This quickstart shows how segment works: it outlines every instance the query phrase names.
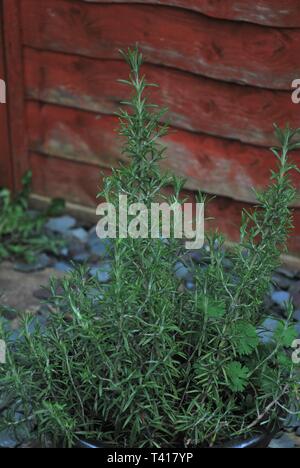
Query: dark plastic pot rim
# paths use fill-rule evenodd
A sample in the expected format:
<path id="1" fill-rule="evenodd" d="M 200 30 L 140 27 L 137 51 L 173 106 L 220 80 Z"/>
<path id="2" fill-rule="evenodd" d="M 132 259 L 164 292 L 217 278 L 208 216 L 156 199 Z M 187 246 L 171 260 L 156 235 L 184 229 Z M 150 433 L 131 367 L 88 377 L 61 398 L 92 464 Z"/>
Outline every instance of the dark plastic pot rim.
<path id="1" fill-rule="evenodd" d="M 215 446 L 215 448 L 241 449 L 267 448 L 276 433 L 279 429 L 274 430 L 267 430 L 251 438 L 243 440 L 234 439 L 230 442 L 225 443 Z M 100 441 L 96 441 L 81 439 L 76 443 L 76 448 L 85 449 L 92 449 L 109 448 L 113 447 L 106 445 Z M 112 448 L 117 449 L 116 446 Z"/>

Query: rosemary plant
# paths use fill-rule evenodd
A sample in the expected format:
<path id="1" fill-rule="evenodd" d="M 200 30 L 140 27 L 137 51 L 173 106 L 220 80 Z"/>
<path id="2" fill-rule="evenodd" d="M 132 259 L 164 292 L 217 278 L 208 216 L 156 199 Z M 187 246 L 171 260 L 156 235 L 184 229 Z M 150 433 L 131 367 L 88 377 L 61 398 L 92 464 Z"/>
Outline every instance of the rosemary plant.
<path id="1" fill-rule="evenodd" d="M 271 185 L 265 192 L 257 194 L 259 205 L 256 210 L 243 215 L 240 244 L 228 253 L 234 266 L 231 272 L 224 267 L 224 240 L 218 233 L 207 237 L 207 268 L 195 270 L 196 286 L 194 291 L 185 290 L 174 274 L 174 266 L 179 257 L 187 258 L 182 244 L 172 237 L 167 243 L 159 239 L 117 239 L 114 244 L 112 281 L 107 287 L 90 277 L 82 266 L 64 279 L 62 292 L 52 283 L 52 303 L 54 310 L 45 333 L 40 330 L 29 333 L 29 318 L 24 318 L 23 339 L 13 344 L 8 335 L 2 332 L 8 345 L 7 364 L 0 367 L 0 392 L 7 397 L 6 411 L 2 415 L 0 427 L 18 428 L 20 422 L 15 420 L 16 411 L 23 414 L 22 427 L 34 431 L 42 442 L 71 447 L 81 438 L 97 439 L 116 447 L 172 447 L 211 446 L 235 437 L 246 437 L 277 421 L 283 411 L 296 401 L 299 407 L 299 389 L 290 350 L 297 333 L 289 322 L 278 320 L 277 330 L 267 344 L 260 339 L 261 325 L 264 319 L 263 301 L 268 290 L 273 269 L 279 264 L 280 252 L 285 246 L 292 225 L 290 205 L 296 195 L 288 174 L 295 168 L 288 160 L 288 151 L 300 146 L 294 140 L 299 131 L 275 129 L 280 146 L 272 150 L 278 160 L 278 171 L 273 173 Z M 156 200 L 179 201 L 182 181 L 160 173 L 159 163 L 164 157 L 165 150 L 159 140 L 167 133 L 167 126 L 161 123 L 166 113 L 149 103 L 148 90 L 152 87 L 141 74 L 142 57 L 138 50 L 129 50 L 125 57 L 131 69 L 129 79 L 121 82 L 132 90 L 131 98 L 120 112 L 120 133 L 124 139 L 124 151 L 130 159 L 130 164 L 113 171 L 112 176 L 107 178 L 101 197 L 116 203 L 120 194 L 127 195 L 130 202 L 142 202 L 147 205 Z M 174 185 L 174 195 L 167 197 L 163 188 Z M 293 311 L 290 303 L 287 307 L 290 318 Z M 96 300 L 91 291 L 99 291 Z"/>

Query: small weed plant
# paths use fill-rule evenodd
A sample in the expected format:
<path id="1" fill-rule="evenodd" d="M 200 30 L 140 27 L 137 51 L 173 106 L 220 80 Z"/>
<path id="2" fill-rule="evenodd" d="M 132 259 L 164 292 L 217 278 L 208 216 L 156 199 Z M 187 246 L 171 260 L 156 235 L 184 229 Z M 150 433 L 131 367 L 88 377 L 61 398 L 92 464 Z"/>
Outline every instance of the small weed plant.
<path id="1" fill-rule="evenodd" d="M 60 244 L 57 239 L 52 237 L 45 232 L 44 227 L 49 216 L 54 215 L 63 208 L 63 202 L 60 200 L 54 200 L 49 208 L 43 212 L 33 212 L 29 210 L 29 198 L 31 190 L 31 184 L 32 176 L 29 171 L 23 178 L 22 183 L 23 187 L 20 193 L 14 197 L 10 191 L 4 188 L 0 189 L 0 261 L 6 259 L 17 258 L 25 261 L 29 263 L 33 262 L 40 253 L 46 251 L 56 253 Z"/>

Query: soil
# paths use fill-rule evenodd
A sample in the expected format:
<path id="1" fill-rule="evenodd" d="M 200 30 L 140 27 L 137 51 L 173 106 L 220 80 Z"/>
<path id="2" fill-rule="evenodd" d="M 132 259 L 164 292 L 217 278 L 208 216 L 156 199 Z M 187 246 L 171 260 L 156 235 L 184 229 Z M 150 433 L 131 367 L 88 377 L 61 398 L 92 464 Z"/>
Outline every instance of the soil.
<path id="1" fill-rule="evenodd" d="M 3 306 L 13 314 L 13 311 L 20 312 L 36 313 L 40 307 L 41 303 L 40 297 L 42 296 L 42 288 L 47 286 L 51 277 L 62 277 L 63 274 L 51 268 L 48 268 L 42 271 L 34 272 L 27 274 L 21 272 L 15 271 L 13 263 L 8 262 L 0 263 L 0 290 L 1 306 Z"/>

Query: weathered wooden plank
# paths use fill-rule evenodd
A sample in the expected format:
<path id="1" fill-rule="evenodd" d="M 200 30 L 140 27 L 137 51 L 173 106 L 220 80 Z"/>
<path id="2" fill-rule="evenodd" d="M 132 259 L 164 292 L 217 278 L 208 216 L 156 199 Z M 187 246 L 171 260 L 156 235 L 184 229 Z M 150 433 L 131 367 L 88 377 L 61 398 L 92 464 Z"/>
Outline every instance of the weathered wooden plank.
<path id="1" fill-rule="evenodd" d="M 216 18 L 243 21 L 256 23 L 264 25 L 282 27 L 300 27 L 300 5 L 298 1 L 292 0 L 259 0 L 254 1 L 244 0 L 83 0 L 87 2 L 102 3 L 125 3 L 163 5 L 173 6 L 193 10 Z"/>
<path id="2" fill-rule="evenodd" d="M 5 186 L 13 190 L 13 181 L 12 164 L 10 150 L 10 146 L 8 126 L 7 111 L 7 107 L 5 103 L 0 103 L 0 140 L 1 144 L 0 159 L 0 186 Z M 5 54 L 3 32 L 3 13 L 2 9 L 3 5 L 0 5 L 0 79 L 6 81 L 5 61 L 4 54 Z"/>
<path id="3" fill-rule="evenodd" d="M 174 127 L 238 140 L 256 145 L 269 146 L 275 143 L 273 135 L 273 121 L 283 126 L 287 122 L 296 127 L 299 123 L 299 107 L 292 103 L 290 92 L 268 90 L 219 82 L 171 69 L 145 65 L 144 70 L 148 80 L 160 84 L 162 89 L 152 92 L 153 98 L 157 103 L 169 107 L 168 118 Z M 113 114 L 119 106 L 120 101 L 128 96 L 128 89 L 117 82 L 120 77 L 128 77 L 128 67 L 121 61 L 98 61 L 82 57 L 38 51 L 27 49 L 25 53 L 25 65 L 27 96 L 32 99 L 95 112 L 103 114 Z"/>
<path id="4" fill-rule="evenodd" d="M 29 146 L 31 151 L 93 165 L 110 168 L 117 165 L 119 161 L 124 160 L 120 151 L 121 139 L 115 130 L 118 126 L 118 122 L 116 117 L 85 112 L 73 109 L 41 104 L 33 102 L 29 102 L 27 106 L 27 116 L 29 139 Z"/>
<path id="5" fill-rule="evenodd" d="M 63 198 L 67 201 L 74 203 L 94 207 L 96 209 L 98 203 L 96 198 L 99 191 L 101 182 L 100 171 L 97 167 L 86 164 L 80 164 L 73 161 L 69 161 L 32 153 L 29 157 L 33 176 L 33 192 L 39 195 L 50 197 L 56 197 Z"/>
<path id="6" fill-rule="evenodd" d="M 240 236 L 240 229 L 242 212 L 245 208 L 250 213 L 253 209 L 255 205 L 235 200 L 226 197 L 217 196 L 206 205 L 205 214 L 206 218 L 208 218 L 205 223 L 205 232 L 209 232 L 216 229 L 225 235 L 226 241 L 235 242 L 239 242 Z M 298 208 L 293 210 L 293 222 L 294 228 L 290 233 L 288 245 L 289 252 L 299 258 L 300 248 L 300 209 Z M 195 202 L 195 192 L 185 191 L 181 194 L 188 202 L 193 203 Z"/>
<path id="7" fill-rule="evenodd" d="M 7 102 L 8 110 L 12 160 L 13 164 L 14 184 L 16 189 L 21 188 L 21 181 L 22 177 L 29 167 L 28 162 L 27 144 L 26 140 L 24 98 L 25 99 L 23 81 L 24 75 L 23 70 L 21 37 L 20 24 L 20 4 L 18 0 L 3 0 L 3 23 L 5 50 L 7 87 Z"/>
<path id="8" fill-rule="evenodd" d="M 252 205 L 250 205 L 229 199 L 229 198 L 218 197 L 208 206 L 207 215 L 215 219 L 211 224 L 213 227 L 217 228 L 226 235 L 229 240 L 236 242 L 239 240 L 240 233 L 239 230 L 241 219 L 241 213 L 244 208 L 251 209 Z M 296 209 L 293 216 L 294 224 L 294 229 L 291 233 L 289 240 L 288 246 L 290 253 L 299 256 L 300 248 L 300 209 Z M 207 224 L 206 228 L 210 228 L 210 224 Z"/>
<path id="9" fill-rule="evenodd" d="M 86 164 L 79 164 L 73 161 L 54 158 L 32 153 L 30 156 L 30 161 L 33 172 L 34 191 L 37 195 L 62 197 L 72 203 L 79 203 L 96 209 L 97 204 L 96 197 L 99 185 L 101 186 L 101 181 L 96 167 Z M 247 205 L 224 197 L 218 197 L 209 204 L 206 215 L 215 219 L 206 224 L 206 229 L 214 228 L 218 227 L 230 240 L 237 241 L 239 237 L 239 229 L 241 217 L 241 212 L 244 207 L 251 208 L 251 205 Z M 296 209 L 294 215 L 294 220 L 295 230 L 292 235 L 289 244 L 290 252 L 299 255 L 300 249 L 300 209 Z M 183 194 L 189 198 L 192 202 L 194 196 L 190 191 Z"/>
<path id="10" fill-rule="evenodd" d="M 264 148 L 244 144 L 234 141 L 202 135 L 181 130 L 175 131 L 171 128 L 171 133 L 163 140 L 167 147 L 167 158 L 164 167 L 178 175 L 186 178 L 185 188 L 192 190 L 198 190 L 249 202 L 256 202 L 252 187 L 260 189 L 266 186 L 269 180 L 270 170 L 275 168 L 276 163 L 274 157 L 270 151 Z M 32 151 L 107 168 L 116 167 L 120 160 L 124 160 L 121 150 L 122 141 L 116 131 L 119 122 L 115 117 L 104 115 L 99 115 L 61 107 L 30 102 L 27 107 L 27 118 L 29 137 L 29 146 Z M 294 182 L 300 193 L 300 174 L 294 173 Z M 296 152 L 293 158 L 300 165 L 300 154 Z M 295 205 L 300 207 L 300 199 Z"/>
<path id="11" fill-rule="evenodd" d="M 4 186 L 13 189 L 13 182 L 12 167 L 10 153 L 10 147 L 8 138 L 8 134 L 7 115 L 5 105 L 0 104 L 0 139 L 1 143 L 0 160 L 0 187 Z"/>
<path id="12" fill-rule="evenodd" d="M 22 12 L 23 39 L 26 45 L 42 49 L 81 55 L 89 57 L 105 59 L 118 59 L 118 48 L 126 48 L 138 42 L 149 63 L 167 66 L 221 80 L 246 84 L 273 89 L 290 90 L 292 81 L 300 74 L 299 55 L 300 29 L 287 29 L 281 30 L 244 23 L 230 22 L 222 22 L 188 11 L 163 7 L 139 5 L 96 4 L 77 2 L 45 0 L 41 3 L 34 0 L 22 0 Z"/>

